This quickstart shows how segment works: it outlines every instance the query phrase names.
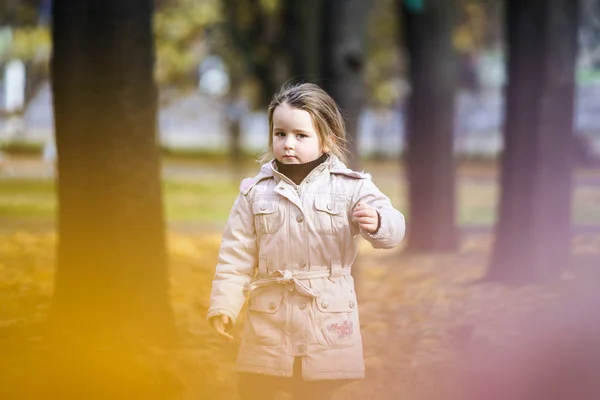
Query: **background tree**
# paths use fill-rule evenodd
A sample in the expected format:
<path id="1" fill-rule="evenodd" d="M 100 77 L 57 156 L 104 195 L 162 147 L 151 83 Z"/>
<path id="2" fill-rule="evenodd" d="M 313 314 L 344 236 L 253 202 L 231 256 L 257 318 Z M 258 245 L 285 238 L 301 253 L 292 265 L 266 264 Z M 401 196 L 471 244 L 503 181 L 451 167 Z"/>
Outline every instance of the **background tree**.
<path id="1" fill-rule="evenodd" d="M 454 101 L 456 82 L 456 65 L 452 39 L 455 5 L 451 2 L 443 0 L 428 0 L 421 6 L 411 7 L 412 3 L 398 0 L 398 10 L 402 19 L 409 66 L 408 76 L 411 88 L 407 106 L 406 142 L 407 146 L 406 163 L 409 185 L 409 197 L 408 250 L 420 252 L 444 252 L 457 250 L 457 233 L 455 225 L 455 191 L 453 139 Z"/>
<path id="2" fill-rule="evenodd" d="M 506 119 L 504 135 L 504 149 L 501 162 L 501 191 L 499 220 L 488 278 L 496 280 L 519 281 L 541 280 L 555 278 L 569 264 L 571 233 L 571 199 L 572 195 L 571 156 L 573 139 L 575 64 L 577 58 L 579 1 L 559 0 L 549 2 L 534 0 L 507 1 L 508 83 L 506 99 Z"/>
<path id="3" fill-rule="evenodd" d="M 365 82 L 366 48 L 369 14 L 372 7 L 372 0 L 340 0 L 322 1 L 311 0 L 301 3 L 289 2 L 285 14 L 288 40 L 290 53 L 289 57 L 291 77 L 295 80 L 313 82 L 319 85 L 335 99 L 345 118 L 348 141 L 348 165 L 354 169 L 359 169 L 358 150 L 358 119 L 367 99 L 367 91 Z"/>
<path id="4" fill-rule="evenodd" d="M 359 169 L 358 152 L 358 120 L 361 112 L 366 102 L 366 93 L 364 72 L 366 61 L 366 38 L 368 17 L 371 9 L 371 0 L 333 0 L 323 2 L 323 17 L 321 21 L 321 28 L 323 35 L 321 54 L 323 61 L 321 72 L 323 87 L 337 102 L 345 118 L 348 137 L 349 165 L 351 169 Z"/>
<path id="5" fill-rule="evenodd" d="M 165 228 L 159 171 L 159 156 L 156 133 L 157 90 L 153 80 L 154 50 L 152 28 L 153 1 L 149 0 L 125 1 L 53 1 L 53 54 L 51 64 L 56 138 L 58 157 L 58 233 L 57 266 L 51 320 L 60 327 L 81 332 L 114 334 L 130 331 L 142 340 L 165 341 L 173 335 L 175 328 L 168 295 L 168 282 L 164 232 Z"/>
<path id="6" fill-rule="evenodd" d="M 350 164 L 356 166 L 356 136 L 358 117 L 366 99 L 363 70 L 365 65 L 367 20 L 370 8 L 370 0 L 334 1 L 323 1 L 290 2 L 245 0 L 241 2 L 226 1 L 224 5 L 231 42 L 242 55 L 248 75 L 254 78 L 259 86 L 255 106 L 265 108 L 276 90 L 287 80 L 315 82 L 328 91 L 337 102 L 345 115 L 350 144 Z"/>
<path id="7" fill-rule="evenodd" d="M 241 118 L 243 110 L 244 89 L 245 83 L 250 80 L 255 81 L 253 97 L 244 99 L 253 107 L 266 109 L 271 97 L 286 77 L 287 73 L 283 59 L 285 52 L 282 32 L 284 28 L 280 19 L 282 11 L 279 1 L 267 1 L 247 0 L 239 1 L 225 0 L 222 4 L 222 10 L 225 24 L 221 27 L 224 33 L 218 37 L 222 40 L 215 48 L 228 63 L 230 70 L 231 87 L 227 101 L 230 142 L 230 152 L 235 163 L 238 167 L 242 157 L 241 134 Z M 229 47 L 234 47 L 235 51 L 228 51 Z"/>

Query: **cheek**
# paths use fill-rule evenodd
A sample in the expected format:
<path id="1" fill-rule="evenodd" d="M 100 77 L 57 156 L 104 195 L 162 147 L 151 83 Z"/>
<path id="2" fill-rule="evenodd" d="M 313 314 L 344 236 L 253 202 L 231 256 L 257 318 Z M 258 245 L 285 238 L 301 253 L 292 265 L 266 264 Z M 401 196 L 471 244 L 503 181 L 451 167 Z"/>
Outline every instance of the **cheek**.
<path id="1" fill-rule="evenodd" d="M 319 153 L 325 150 L 326 146 L 326 145 L 319 140 L 318 139 L 314 145 L 314 149 Z"/>

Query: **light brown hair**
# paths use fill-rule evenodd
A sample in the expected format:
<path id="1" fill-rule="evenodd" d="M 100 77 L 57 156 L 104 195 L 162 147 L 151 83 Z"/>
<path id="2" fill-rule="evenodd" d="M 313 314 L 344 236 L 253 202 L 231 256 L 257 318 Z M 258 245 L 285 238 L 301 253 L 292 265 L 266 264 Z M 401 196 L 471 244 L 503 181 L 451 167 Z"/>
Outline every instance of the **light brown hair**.
<path id="1" fill-rule="evenodd" d="M 342 115 L 335 101 L 321 88 L 317 85 L 312 83 L 286 83 L 273 97 L 268 108 L 269 132 L 269 149 L 257 160 L 262 163 L 272 160 L 274 156 L 272 148 L 273 144 L 273 116 L 275 108 L 283 104 L 298 109 L 307 111 L 310 115 L 324 151 L 336 155 L 343 163 L 346 159 L 346 131 Z"/>

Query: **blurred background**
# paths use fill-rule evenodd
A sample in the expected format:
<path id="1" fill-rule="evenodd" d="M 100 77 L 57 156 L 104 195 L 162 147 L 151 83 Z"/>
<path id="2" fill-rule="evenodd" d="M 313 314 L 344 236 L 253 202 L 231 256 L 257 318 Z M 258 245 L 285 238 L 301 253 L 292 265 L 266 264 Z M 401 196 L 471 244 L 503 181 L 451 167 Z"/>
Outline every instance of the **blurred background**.
<path id="1" fill-rule="evenodd" d="M 298 4 L 281 1 L 244 1 L 227 4 L 217 0 L 209 1 L 162 0 L 155 3 L 154 28 L 156 43 L 155 77 L 160 90 L 159 135 L 161 148 L 170 153 L 229 155 L 232 151 L 232 122 L 240 124 L 238 144 L 244 153 L 256 155 L 267 145 L 265 104 L 277 87 L 289 79 L 302 80 L 313 79 L 324 86 L 331 84 L 328 74 L 316 72 L 332 61 L 318 55 L 328 43 L 321 21 L 326 18 L 339 19 L 338 15 L 325 15 L 327 10 L 318 10 L 318 2 Z M 457 60 L 456 93 L 453 123 L 455 154 L 468 157 L 495 159 L 502 147 L 502 126 L 504 115 L 502 90 L 506 81 L 506 45 L 503 2 L 499 1 L 464 1 L 457 1 L 453 19 L 447 28 Z M 51 50 L 50 15 L 50 0 L 8 1 L 2 3 L 2 29 L 0 33 L 0 51 L 3 69 L 0 106 L 3 112 L 0 138 L 5 154 L 43 154 L 42 148 L 54 139 L 53 113 L 49 68 Z M 356 31 L 340 27 L 335 39 L 340 43 L 355 41 L 364 65 L 364 86 L 355 90 L 364 91 L 364 103 L 357 114 L 346 116 L 357 122 L 358 157 L 396 160 L 405 147 L 405 104 L 411 85 L 407 74 L 408 64 L 396 2 L 391 0 L 372 0 L 366 4 L 363 15 L 352 15 L 358 25 Z M 589 142 L 589 157 L 600 153 L 598 109 L 600 73 L 598 5 L 592 0 L 584 0 L 578 36 L 580 47 L 576 62 L 576 106 L 574 129 Z M 297 67 L 295 57 L 307 66 Z"/>
<path id="2" fill-rule="evenodd" d="M 254 161 L 268 146 L 267 104 L 276 90 L 287 81 L 315 81 L 332 95 L 343 111 L 350 137 L 348 166 L 371 173 L 376 184 L 407 217 L 408 236 L 400 248 L 389 252 L 375 251 L 362 242 L 354 273 L 359 291 L 368 379 L 348 386 L 338 398 L 437 398 L 457 381 L 447 376 L 456 364 L 455 351 L 473 343 L 498 346 L 513 342 L 535 314 L 596 287 L 600 257 L 600 0 L 286 0 L 157 0 L 53 2 L 49 0 L 0 0 L 0 304 L 0 349 L 11 361 L 1 369 L 6 398 L 40 398 L 42 391 L 63 398 L 130 398 L 235 398 L 235 345 L 223 345 L 209 329 L 205 315 L 221 235 L 242 178 L 256 175 L 260 166 Z"/>

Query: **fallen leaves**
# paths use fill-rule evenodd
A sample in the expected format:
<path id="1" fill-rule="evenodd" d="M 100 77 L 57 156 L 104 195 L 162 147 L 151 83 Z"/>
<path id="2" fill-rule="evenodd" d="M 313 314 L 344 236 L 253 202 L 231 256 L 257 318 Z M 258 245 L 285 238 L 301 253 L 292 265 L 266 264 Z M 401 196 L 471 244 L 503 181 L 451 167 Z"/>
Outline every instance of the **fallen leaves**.
<path id="1" fill-rule="evenodd" d="M 368 379 L 347 386 L 339 394 L 338 399 L 359 399 L 364 398 L 397 399 L 400 392 L 405 400 L 433 399 L 453 384 L 451 371 L 456 365 L 457 352 L 466 343 L 480 341 L 501 346 L 509 344 L 533 314 L 575 291 L 579 282 L 574 274 L 552 284 L 515 287 L 477 281 L 483 276 L 491 243 L 489 235 L 466 238 L 459 254 L 439 256 L 402 255 L 401 250 L 387 251 L 374 250 L 362 243 L 357 264 L 358 297 Z M 130 379 L 128 384 L 147 388 L 147 393 L 162 393 L 163 398 L 174 398 L 233 399 L 235 395 L 234 364 L 238 342 L 227 346 L 217 338 L 206 321 L 209 293 L 221 238 L 218 233 L 193 235 L 169 233 L 171 299 L 181 337 L 181 347 L 169 350 L 137 344 L 127 351 L 80 344 L 91 373 L 106 374 L 105 381 L 123 375 Z M 34 235 L 23 231 L 0 237 L 0 347 L 5 363 L 0 372 L 6 373 L 3 383 L 10 377 L 12 387 L 26 387 L 28 378 L 39 376 L 48 360 L 60 356 L 61 346 L 68 342 L 75 347 L 76 337 L 58 344 L 48 339 L 39 327 L 47 315 L 53 286 L 55 234 Z M 576 253 L 600 254 L 600 239 L 586 237 L 573 240 Z"/>

